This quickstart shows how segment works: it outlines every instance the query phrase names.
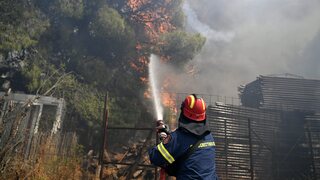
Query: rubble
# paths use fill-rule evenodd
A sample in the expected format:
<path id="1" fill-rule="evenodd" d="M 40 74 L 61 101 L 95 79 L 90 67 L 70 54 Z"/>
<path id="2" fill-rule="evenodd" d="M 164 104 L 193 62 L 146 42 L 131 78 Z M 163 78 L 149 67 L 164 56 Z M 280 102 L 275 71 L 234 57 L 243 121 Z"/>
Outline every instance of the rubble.
<path id="1" fill-rule="evenodd" d="M 116 152 L 108 151 L 105 148 L 103 161 L 105 165 L 103 171 L 103 179 L 139 179 L 141 180 L 154 179 L 154 173 L 155 167 L 151 165 L 149 159 L 147 151 L 152 144 L 151 138 L 153 134 L 151 130 L 148 137 L 145 139 L 132 142 L 128 142 L 128 144 L 121 147 L 121 150 L 117 150 Z M 91 176 L 99 174 L 99 170 L 98 166 L 99 166 L 97 157 L 90 155 L 90 151 L 88 152 L 86 163 L 86 167 L 84 167 L 88 173 L 91 173 Z"/>

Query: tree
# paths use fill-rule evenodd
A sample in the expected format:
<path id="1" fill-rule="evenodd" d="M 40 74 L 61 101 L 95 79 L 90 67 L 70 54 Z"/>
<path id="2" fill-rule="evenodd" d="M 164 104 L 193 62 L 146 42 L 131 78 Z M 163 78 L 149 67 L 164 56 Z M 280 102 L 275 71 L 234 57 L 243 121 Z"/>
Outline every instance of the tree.
<path id="1" fill-rule="evenodd" d="M 97 37 L 102 38 L 108 39 L 109 38 L 120 38 L 120 37 L 125 35 L 126 31 L 126 25 L 125 21 L 116 10 L 105 5 L 98 10 L 94 18 L 89 27 L 90 29 L 90 34 Z"/>
<path id="2" fill-rule="evenodd" d="M 205 42 L 205 38 L 199 34 L 191 34 L 181 31 L 173 31 L 175 32 L 165 34 L 161 37 L 159 42 L 158 44 L 160 52 L 167 56 L 169 56 L 172 64 L 180 66 L 193 59 L 196 54 L 200 52 L 201 49 Z"/>
<path id="3" fill-rule="evenodd" d="M 102 96 L 108 90 L 113 97 L 124 96 L 133 98 L 124 98 L 119 101 L 112 101 L 111 107 L 120 109 L 118 113 L 112 112 L 118 125 L 133 124 L 133 119 L 139 119 L 141 114 L 146 114 L 141 97 L 146 85 L 140 81 L 140 77 L 145 75 L 146 69 L 140 72 L 133 69 L 132 62 L 137 60 L 146 67 L 147 60 L 140 57 L 147 57 L 151 50 L 157 49 L 159 55 L 170 57 L 174 65 L 181 65 L 190 60 L 199 52 L 206 40 L 198 34 L 189 34 L 183 31 L 184 14 L 181 8 L 182 0 L 152 0 L 148 1 L 138 0 L 140 4 L 138 9 L 133 8 L 128 5 L 129 0 L 30 0 L 26 1 L 16 0 L 1 0 L 0 5 L 0 53 L 5 53 L 16 50 L 32 49 L 35 54 L 23 60 L 26 66 L 18 73 L 22 80 L 13 79 L 14 86 L 13 91 L 23 91 L 30 93 L 64 98 L 68 104 L 67 107 L 68 115 L 66 119 L 68 130 L 77 130 L 83 138 L 87 135 L 88 131 L 92 132 L 98 130 L 101 112 Z M 128 117 L 122 110 L 130 111 L 135 109 L 138 114 Z M 152 41 L 147 33 L 154 33 Z M 169 32 L 176 28 L 180 31 Z M 159 41 L 153 41 L 160 35 Z"/>
<path id="4" fill-rule="evenodd" d="M 83 0 L 57 0 L 56 3 L 57 13 L 58 13 L 63 16 L 68 17 L 80 19 L 83 15 L 84 11 L 84 4 Z"/>
<path id="5" fill-rule="evenodd" d="M 181 29 L 185 28 L 184 27 L 185 17 L 184 11 L 183 13 L 182 8 L 181 8 L 177 10 L 173 13 L 172 21 L 172 25 L 173 24 L 177 27 Z"/>
<path id="6" fill-rule="evenodd" d="M 87 84 L 91 84 L 91 85 L 100 89 L 106 89 L 107 86 L 114 74 L 115 68 L 110 68 L 110 66 L 107 66 L 103 59 L 101 59 L 93 57 L 88 57 L 77 61 L 76 68 L 76 72 L 84 78 L 84 80 Z"/>
<path id="7" fill-rule="evenodd" d="M 32 3 L 28 3 L 23 1 L 12 0 L 4 0 L 0 2 L 0 15 L 1 13 L 0 22 L 0 53 L 6 53 L 13 50 L 19 50 L 27 48 L 36 45 L 42 33 L 49 27 L 49 23 L 47 19 L 43 16 L 42 12 L 37 9 Z"/>

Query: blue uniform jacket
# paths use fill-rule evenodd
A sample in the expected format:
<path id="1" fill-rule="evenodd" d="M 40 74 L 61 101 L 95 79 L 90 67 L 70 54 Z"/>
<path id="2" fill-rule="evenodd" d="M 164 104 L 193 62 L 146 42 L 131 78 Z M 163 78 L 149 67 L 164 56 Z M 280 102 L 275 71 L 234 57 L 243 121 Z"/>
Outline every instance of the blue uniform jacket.
<path id="1" fill-rule="evenodd" d="M 187 160 L 185 160 L 179 164 L 179 169 L 176 176 L 177 180 L 197 180 L 195 179 L 204 180 L 213 180 L 218 179 L 216 174 L 215 167 L 215 145 L 213 137 L 211 133 L 210 133 L 203 137 L 204 140 Z M 171 133 L 171 137 L 170 141 L 166 144 L 161 143 L 149 150 L 149 155 L 151 163 L 158 166 L 163 167 L 174 162 L 178 157 L 184 154 L 191 145 L 195 144 L 198 140 L 194 135 L 184 131 L 178 128 L 177 130 Z"/>

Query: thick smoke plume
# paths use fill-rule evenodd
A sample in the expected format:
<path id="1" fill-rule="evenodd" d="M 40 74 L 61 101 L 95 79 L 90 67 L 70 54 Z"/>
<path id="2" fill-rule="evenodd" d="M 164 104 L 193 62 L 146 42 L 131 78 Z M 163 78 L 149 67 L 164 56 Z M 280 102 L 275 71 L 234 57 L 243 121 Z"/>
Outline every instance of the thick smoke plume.
<path id="1" fill-rule="evenodd" d="M 237 96 L 237 86 L 253 81 L 259 75 L 286 74 L 284 73 L 294 74 L 308 78 L 320 80 L 320 0 L 314 0 L 303 1 L 299 0 L 243 0 L 239 1 L 235 0 L 230 1 L 222 0 L 200 0 L 194 1 L 188 0 L 184 6 L 184 12 L 188 17 L 186 27 L 192 31 L 198 32 L 207 37 L 207 41 L 202 51 L 187 67 L 193 67 L 192 71 L 197 73 L 192 75 L 188 74 L 175 74 L 177 85 L 171 89 L 177 92 L 193 92 L 224 95 L 227 96 Z"/>
<path id="2" fill-rule="evenodd" d="M 191 29 L 192 28 L 196 31 L 200 33 L 204 36 L 210 41 L 221 41 L 230 42 L 234 36 L 234 33 L 230 32 L 220 32 L 213 29 L 208 25 L 204 23 L 199 20 L 196 13 L 190 6 L 188 2 L 185 2 L 183 5 L 183 10 L 187 15 L 187 21 L 189 25 L 192 25 Z"/>

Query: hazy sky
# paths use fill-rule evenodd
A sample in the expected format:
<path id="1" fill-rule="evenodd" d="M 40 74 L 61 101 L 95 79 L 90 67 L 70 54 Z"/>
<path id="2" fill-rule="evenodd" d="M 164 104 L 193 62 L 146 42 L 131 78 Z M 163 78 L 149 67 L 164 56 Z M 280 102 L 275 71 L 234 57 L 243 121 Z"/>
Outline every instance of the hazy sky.
<path id="1" fill-rule="evenodd" d="M 175 86 L 172 88 L 177 92 L 193 92 L 224 95 L 227 96 L 238 96 L 237 87 L 242 84 L 246 84 L 254 80 L 259 75 L 281 74 L 288 73 L 302 76 L 313 79 L 320 79 L 320 0 L 195 0 L 189 0 L 184 6 L 184 10 L 187 16 L 187 30 L 199 32 L 207 37 L 207 41 L 202 51 L 189 65 L 193 65 L 198 73 L 196 76 L 189 76 L 185 74 L 175 74 Z M 167 71 L 171 69 L 166 67 Z M 171 73 L 175 73 L 173 69 Z"/>

